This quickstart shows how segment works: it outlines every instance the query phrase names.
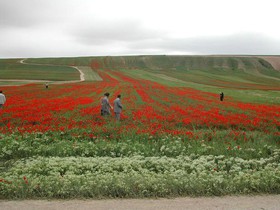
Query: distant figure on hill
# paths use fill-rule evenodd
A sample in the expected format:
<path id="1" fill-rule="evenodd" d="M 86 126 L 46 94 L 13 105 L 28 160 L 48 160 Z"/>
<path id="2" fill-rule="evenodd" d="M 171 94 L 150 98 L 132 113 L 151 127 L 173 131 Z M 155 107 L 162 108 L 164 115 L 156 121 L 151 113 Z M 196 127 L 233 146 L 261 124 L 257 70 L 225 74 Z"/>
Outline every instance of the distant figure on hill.
<path id="1" fill-rule="evenodd" d="M 105 93 L 103 98 L 101 100 L 101 115 L 104 116 L 110 115 L 110 109 L 112 109 L 114 108 L 110 105 L 109 100 L 109 98 L 108 100 L 110 94 L 108 92 L 106 93 Z"/>
<path id="2" fill-rule="evenodd" d="M 48 89 L 48 85 L 49 86 L 47 82 L 45 84 L 46 89 Z"/>
<path id="3" fill-rule="evenodd" d="M 0 109 L 2 109 L 6 101 L 6 99 L 5 95 L 4 95 L 2 90 L 0 90 Z"/>
<path id="4" fill-rule="evenodd" d="M 223 101 L 224 97 L 224 93 L 222 92 L 220 92 L 220 101 Z"/>
<path id="5" fill-rule="evenodd" d="M 114 101 L 114 111 L 117 122 L 118 121 L 120 120 L 120 117 L 122 110 L 123 107 L 121 103 L 121 95 L 118 95 L 116 99 Z"/>

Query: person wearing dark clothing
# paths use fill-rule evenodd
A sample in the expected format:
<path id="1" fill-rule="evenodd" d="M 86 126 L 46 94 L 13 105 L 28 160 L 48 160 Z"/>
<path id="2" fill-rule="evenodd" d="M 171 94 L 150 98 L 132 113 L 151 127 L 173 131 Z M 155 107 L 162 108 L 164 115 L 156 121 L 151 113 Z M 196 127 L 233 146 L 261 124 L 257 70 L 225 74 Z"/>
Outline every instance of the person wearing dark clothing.
<path id="1" fill-rule="evenodd" d="M 220 101 L 223 101 L 224 97 L 224 93 L 222 91 L 220 94 Z"/>

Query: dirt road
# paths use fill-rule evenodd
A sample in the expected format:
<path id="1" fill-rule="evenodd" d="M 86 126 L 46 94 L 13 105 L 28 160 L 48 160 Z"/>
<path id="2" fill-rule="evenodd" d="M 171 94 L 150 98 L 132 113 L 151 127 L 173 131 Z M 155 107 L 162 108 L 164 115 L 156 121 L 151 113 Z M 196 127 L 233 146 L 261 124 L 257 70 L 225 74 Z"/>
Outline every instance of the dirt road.
<path id="1" fill-rule="evenodd" d="M 183 210 L 187 209 L 196 210 L 218 210 L 226 209 L 235 210 L 280 210 L 280 195 L 264 195 L 262 196 L 236 196 L 214 197 L 188 198 L 162 199 L 131 199 L 87 200 L 53 200 L 49 201 L 45 200 L 34 200 L 12 201 L 0 201 L 0 210 L 61 210 L 65 209 L 70 210 L 88 210 L 92 209 L 99 210 L 143 210 L 141 209 L 150 210 Z"/>
<path id="2" fill-rule="evenodd" d="M 52 84 L 57 84 L 72 83 L 80 82 L 85 81 L 85 74 L 76 66 L 66 66 L 69 67 L 73 68 L 79 71 L 80 75 L 80 80 L 66 81 L 57 81 L 59 82 L 53 81 Z M 46 64 L 30 63 L 26 63 L 26 61 L 25 61 L 26 59 L 23 59 L 18 62 L 22 64 L 32 65 L 47 66 L 64 66 L 66 65 L 62 65 Z"/>

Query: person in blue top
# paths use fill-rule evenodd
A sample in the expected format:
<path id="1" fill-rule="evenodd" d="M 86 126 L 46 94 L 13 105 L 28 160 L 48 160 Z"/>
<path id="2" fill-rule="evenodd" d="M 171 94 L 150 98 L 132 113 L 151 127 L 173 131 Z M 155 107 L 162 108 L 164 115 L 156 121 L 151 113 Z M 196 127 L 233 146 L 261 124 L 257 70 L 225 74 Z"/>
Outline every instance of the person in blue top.
<path id="1" fill-rule="evenodd" d="M 115 116 L 117 121 L 120 121 L 120 117 L 122 110 L 123 107 L 121 101 L 121 95 L 118 95 L 116 99 L 114 101 L 114 110 Z"/>

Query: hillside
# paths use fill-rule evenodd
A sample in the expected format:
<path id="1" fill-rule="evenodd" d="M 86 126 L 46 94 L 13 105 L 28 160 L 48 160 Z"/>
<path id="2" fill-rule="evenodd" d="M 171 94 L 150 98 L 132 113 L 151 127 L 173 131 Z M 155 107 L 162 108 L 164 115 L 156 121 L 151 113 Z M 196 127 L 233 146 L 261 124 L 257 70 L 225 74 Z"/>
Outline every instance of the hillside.
<path id="1" fill-rule="evenodd" d="M 263 57 L 228 56 L 168 56 L 164 55 L 152 56 L 116 56 L 94 57 L 62 58 L 52 58 L 30 59 L 26 60 L 30 63 L 38 63 L 53 64 L 75 66 L 89 66 L 94 70 L 106 69 L 115 70 L 120 70 L 125 71 L 131 76 L 139 77 L 143 79 L 151 79 L 151 77 L 160 77 L 155 81 L 160 80 L 164 77 L 169 80 L 195 83 L 214 86 L 251 89 L 279 89 L 280 77 L 280 71 L 276 70 L 274 66 L 278 67 L 276 64 L 279 57 Z M 140 69 L 140 73 L 136 71 Z"/>
<path id="2" fill-rule="evenodd" d="M 273 57 L 243 57 L 229 56 L 231 57 L 221 56 L 170 56 L 162 55 L 148 56 L 142 55 L 144 56 L 118 56 L 84 57 L 55 58 L 48 58 L 28 59 L 28 63 L 35 63 L 56 64 L 61 65 L 88 66 L 92 66 L 92 68 L 137 68 L 160 69 L 183 70 L 193 70 L 197 69 L 214 70 L 239 70 L 253 69 L 262 70 L 274 70 L 273 65 L 278 61 Z M 279 56 L 278 67 L 279 67 L 280 56 Z"/>
<path id="3" fill-rule="evenodd" d="M 68 80 L 75 80 L 79 79 L 79 73 L 73 68 L 68 68 L 71 66 L 90 67 L 93 71 L 106 71 L 110 70 L 117 71 L 121 71 L 131 77 L 155 81 L 166 85 L 179 86 L 187 86 L 196 87 L 196 85 L 203 85 L 226 88 L 249 89 L 272 90 L 280 90 L 280 56 L 186 56 L 177 56 L 157 55 L 151 56 L 141 55 L 139 56 L 110 56 L 88 57 L 49 58 L 33 58 L 25 59 L 25 64 L 20 63 L 20 59 L 4 59 L 0 60 L 0 79 L 2 82 L 7 79 L 36 80 L 51 80 L 55 81 Z M 47 64 L 45 65 L 33 65 L 31 64 Z"/>
<path id="4" fill-rule="evenodd" d="M 265 60 L 270 63 L 273 67 L 275 69 L 280 71 L 280 56 L 261 56 L 259 57 Z"/>

